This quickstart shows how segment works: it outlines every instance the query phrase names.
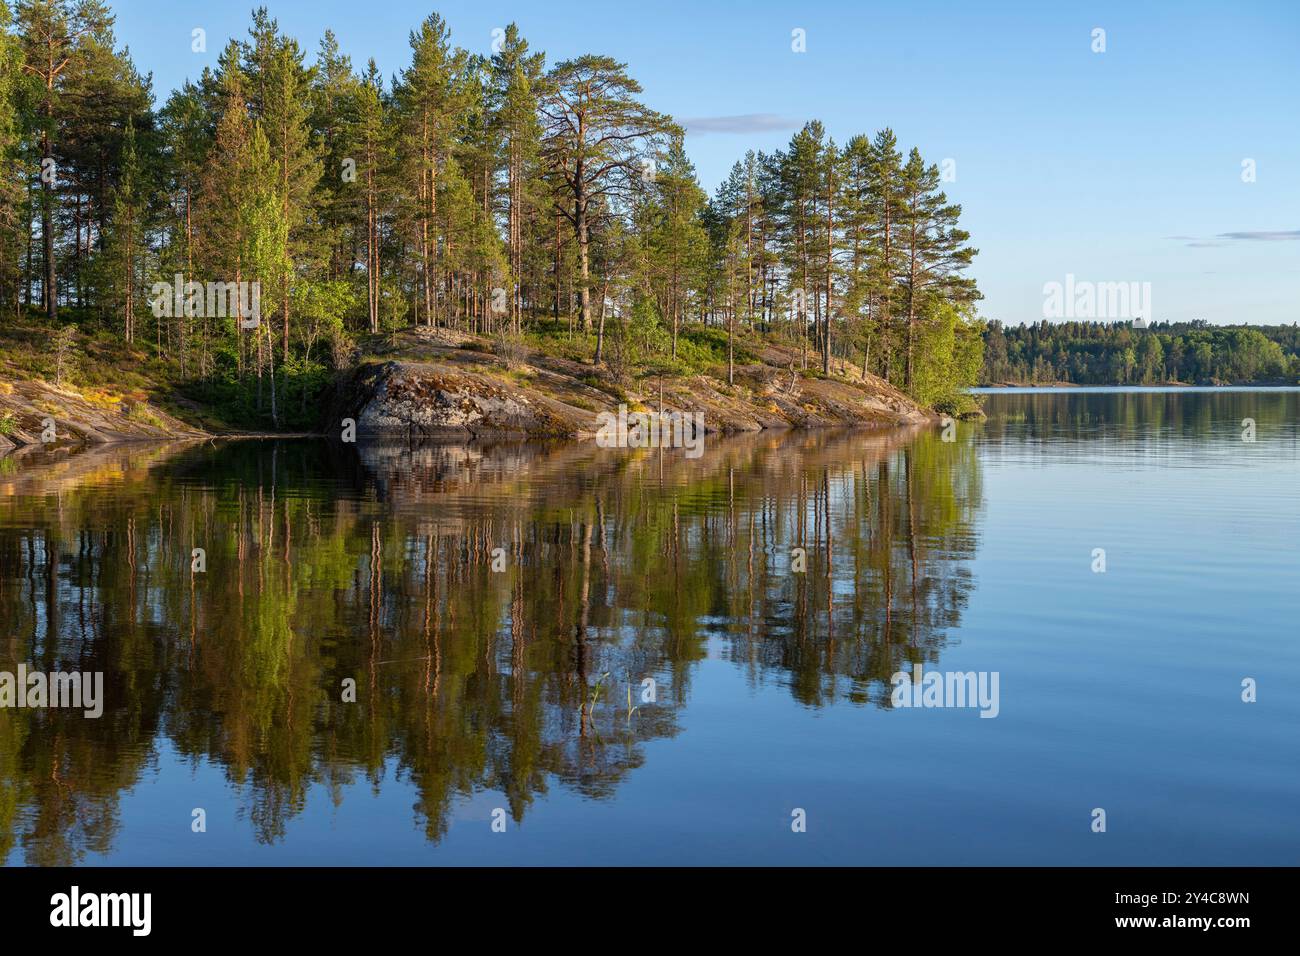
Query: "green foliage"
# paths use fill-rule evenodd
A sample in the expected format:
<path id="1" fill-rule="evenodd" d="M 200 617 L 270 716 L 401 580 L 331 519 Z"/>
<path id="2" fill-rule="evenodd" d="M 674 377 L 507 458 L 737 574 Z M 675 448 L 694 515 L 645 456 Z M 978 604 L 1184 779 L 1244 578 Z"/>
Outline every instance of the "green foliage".
<path id="1" fill-rule="evenodd" d="M 1183 383 L 1300 383 L 1300 326 L 1249 327 L 1245 326 L 1213 326 L 1204 322 L 1156 323 L 1147 329 L 1135 329 L 1128 323 L 1069 322 L 1043 323 L 1010 327 L 992 321 L 985 334 L 986 351 L 981 382 L 1066 382 L 1091 385 Z"/>
<path id="2" fill-rule="evenodd" d="M 359 303 L 359 291 L 353 283 L 343 279 L 306 279 L 298 282 L 292 287 L 291 302 L 303 351 L 304 363 L 310 365 L 319 346 L 323 343 L 330 348 L 336 366 L 344 356 L 337 354 L 340 349 L 346 348 L 350 340 L 347 334 L 347 318 L 355 312 Z"/>
<path id="3" fill-rule="evenodd" d="M 912 660 L 935 660 L 969 605 L 971 552 L 985 505 L 974 440 L 963 430 L 952 444 L 931 433 L 891 450 L 855 435 L 826 433 L 747 443 L 733 454 L 692 461 L 670 454 L 645 469 L 574 469 L 569 451 L 537 449 L 533 475 L 520 474 L 517 449 L 484 449 L 486 458 L 449 471 L 438 498 L 459 518 L 437 526 L 399 480 L 382 503 L 325 443 L 229 442 L 182 447 L 128 446 L 111 456 L 110 473 L 59 475 L 59 494 L 23 493 L 4 498 L 7 547 L 22 555 L 25 535 L 76 563 L 54 587 L 27 586 L 15 561 L 0 593 L 0 619 L 25 640 L 3 642 L 3 669 L 12 671 L 36 633 L 68 646 L 81 639 L 109 687 L 135 687 L 128 705 L 97 722 L 67 709 L 8 709 L 0 723 L 0 767 L 18 812 L 0 811 L 0 839 L 28 863 L 67 863 L 108 846 L 68 805 L 109 807 L 151 773 L 150 755 L 164 748 L 241 783 L 251 810 L 228 837 L 274 845 L 304 815 L 365 798 L 364 788 L 320 783 L 386 779 L 399 762 L 430 840 L 447 831 L 466 792 L 505 791 L 519 815 L 560 784 L 602 799 L 645 762 L 648 743 L 679 733 L 695 667 L 709 655 L 709 621 L 779 620 L 789 627 L 735 627 L 736 654 L 806 708 L 848 700 L 887 708 L 891 675 Z M 834 534 L 812 549 L 793 605 L 787 554 L 805 538 L 834 480 Z M 735 499 L 737 513 L 763 516 L 739 526 L 752 558 L 736 560 L 737 535 L 718 533 L 718 502 Z M 118 608 L 111 630 L 83 629 L 76 607 Z M 500 541 L 512 550 L 504 573 L 488 573 L 489 549 Z M 485 657 L 513 654 L 498 679 L 485 679 Z M 511 623 L 547 622 L 524 640 L 509 641 Z M 640 678 L 650 673 L 659 687 L 654 703 L 639 700 Z M 344 678 L 357 679 L 362 705 L 340 700 Z M 206 572 L 191 573 L 190 548 L 207 550 Z M 111 546 L 77 549 L 93 532 Z M 907 585 L 915 576 L 919 598 L 903 600 Z"/>
<path id="4" fill-rule="evenodd" d="M 627 342 L 627 362 L 633 366 L 654 361 L 666 355 L 671 348 L 672 341 L 671 334 L 664 326 L 657 303 L 652 298 L 640 298 L 633 306 L 625 320 L 614 325 Z"/>
<path id="5" fill-rule="evenodd" d="M 958 307 L 947 301 L 930 299 L 922 314 L 916 341 L 917 357 L 914 372 L 913 394 L 920 403 L 950 414 L 958 414 L 970 410 L 973 404 L 967 390 L 978 382 L 983 356 L 983 323 L 973 316 L 971 309 Z"/>
<path id="6" fill-rule="evenodd" d="M 133 421 L 159 428 L 163 427 L 163 422 L 146 403 L 132 403 L 127 410 L 127 418 Z"/>
<path id="7" fill-rule="evenodd" d="M 447 20 L 432 13 L 411 32 L 409 58 L 389 85 L 374 60 L 356 68 L 327 29 L 313 64 L 264 8 L 255 9 L 246 38 L 231 40 L 211 67 L 169 94 L 155 112 L 150 81 L 116 43 L 109 6 L 90 0 L 32 0 L 0 16 L 0 309 L 41 308 L 48 333 L 75 318 L 90 352 L 78 378 L 104 376 L 109 350 L 128 375 L 211 402 L 211 416 L 249 429 L 310 428 L 322 393 L 356 358 L 358 340 L 382 352 L 412 325 L 449 328 L 489 341 L 514 365 L 524 345 L 599 368 L 622 389 L 644 376 L 730 375 L 736 363 L 753 363 L 766 341 L 798 346 L 802 371 L 831 376 L 850 364 L 886 377 L 926 401 L 949 401 L 966 356 L 929 311 L 934 300 L 963 308 L 979 296 L 962 273 L 974 254 L 931 165 L 902 150 L 890 129 L 837 144 L 815 119 L 775 153 L 747 152 L 711 200 L 701 187 L 678 124 L 649 106 L 628 65 L 590 53 L 549 66 L 511 23 L 490 57 L 455 45 Z M 246 328 L 247 314 L 209 314 L 203 289 L 215 284 L 257 284 L 261 324 Z M 1122 375 L 1148 376 L 1170 359 L 1151 348 L 1118 358 Z M 197 299 L 145 295 L 155 285 L 167 287 L 197 283 Z M 47 363 L 25 344 L 11 364 L 44 369 Z M 57 162 L 57 184 L 39 178 L 43 158 Z"/>
<path id="8" fill-rule="evenodd" d="M 707 373 L 718 374 L 724 370 L 727 362 L 727 330 L 707 326 L 693 325 L 683 329 L 678 345 L 677 363 L 681 370 L 689 374 Z M 752 355 L 742 347 L 737 346 L 735 356 L 737 362 L 742 363 L 752 359 Z"/>

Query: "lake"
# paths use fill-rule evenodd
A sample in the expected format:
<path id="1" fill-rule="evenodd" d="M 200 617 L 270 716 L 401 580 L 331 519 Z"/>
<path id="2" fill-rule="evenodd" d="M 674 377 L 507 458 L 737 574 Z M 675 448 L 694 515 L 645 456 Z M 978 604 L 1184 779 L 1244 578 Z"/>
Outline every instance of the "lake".
<path id="1" fill-rule="evenodd" d="M 1300 389 L 990 390 L 986 421 L 918 431 L 788 433 L 707 439 L 703 455 L 520 443 L 376 447 L 300 440 L 121 446 L 0 459 L 0 672 L 102 674 L 102 716 L 55 706 L 0 708 L 0 858 L 12 864 L 1295 864 L 1300 833 Z"/>

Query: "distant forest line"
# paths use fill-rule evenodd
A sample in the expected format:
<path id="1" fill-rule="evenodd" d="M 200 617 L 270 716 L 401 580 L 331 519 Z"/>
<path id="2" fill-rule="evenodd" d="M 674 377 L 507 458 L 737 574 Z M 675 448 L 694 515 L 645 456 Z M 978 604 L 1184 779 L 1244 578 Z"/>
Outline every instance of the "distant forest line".
<path id="1" fill-rule="evenodd" d="M 1148 328 L 1134 328 L 1130 322 L 1041 322 L 1008 327 L 997 321 L 989 322 L 984 333 L 984 361 L 980 380 L 984 385 L 1067 383 L 1083 385 L 1224 384 L 1300 384 L 1300 325 L 1251 326 L 1241 325 L 1212 325 L 1202 321 L 1151 324 Z"/>

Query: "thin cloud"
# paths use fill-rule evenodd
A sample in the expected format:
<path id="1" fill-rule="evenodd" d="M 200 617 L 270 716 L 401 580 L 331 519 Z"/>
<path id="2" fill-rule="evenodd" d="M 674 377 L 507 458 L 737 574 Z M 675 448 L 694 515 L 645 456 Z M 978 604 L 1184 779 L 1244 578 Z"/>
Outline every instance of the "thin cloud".
<path id="1" fill-rule="evenodd" d="M 680 121 L 682 126 L 689 132 L 695 134 L 719 133 L 730 134 L 743 134 L 796 129 L 799 125 L 797 121 L 781 115 L 766 113 L 687 118 Z"/>
<path id="2" fill-rule="evenodd" d="M 1277 241 L 1300 240 L 1300 230 L 1286 230 L 1284 231 L 1245 231 L 1222 233 L 1216 238 L 1238 240 L 1261 241 Z"/>
<path id="3" fill-rule="evenodd" d="M 1221 233 L 1213 237 L 1201 237 L 1186 235 L 1174 235 L 1164 237 L 1168 240 L 1182 241 L 1189 248 L 1209 248 L 1222 247 L 1230 243 L 1222 240 L 1239 241 L 1277 241 L 1300 240 L 1300 230 L 1276 230 L 1274 231 L 1238 231 Z"/>

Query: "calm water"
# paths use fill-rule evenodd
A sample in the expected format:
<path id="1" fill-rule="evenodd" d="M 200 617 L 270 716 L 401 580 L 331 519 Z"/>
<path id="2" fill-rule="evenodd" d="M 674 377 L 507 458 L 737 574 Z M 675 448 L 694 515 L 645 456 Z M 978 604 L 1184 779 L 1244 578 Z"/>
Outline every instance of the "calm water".
<path id="1" fill-rule="evenodd" d="M 765 436 L 709 441 L 704 455 L 516 445 L 380 449 L 294 441 L 131 448 L 0 460 L 0 669 L 103 671 L 106 704 L 98 721 L 71 710 L 0 709 L 0 858 L 11 864 L 449 863 L 1295 864 L 1300 837 L 1300 391 L 999 391 L 986 397 L 987 424 L 960 424 L 951 443 L 936 432 Z M 890 676 L 916 662 L 938 671 L 997 672 L 1000 710 L 893 707 Z M 205 549 L 206 571 L 191 572 L 191 548 Z M 1243 679 L 1257 681 L 1257 703 L 1241 701 Z M 1106 810 L 1106 833 L 1091 832 L 1094 807 Z M 194 809 L 205 810 L 206 833 L 191 832 Z M 805 811 L 807 832 L 792 832 L 795 808 Z M 1242 441 L 1244 418 L 1255 420 L 1255 442 Z"/>

